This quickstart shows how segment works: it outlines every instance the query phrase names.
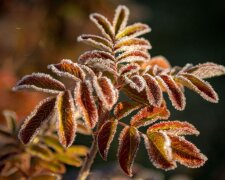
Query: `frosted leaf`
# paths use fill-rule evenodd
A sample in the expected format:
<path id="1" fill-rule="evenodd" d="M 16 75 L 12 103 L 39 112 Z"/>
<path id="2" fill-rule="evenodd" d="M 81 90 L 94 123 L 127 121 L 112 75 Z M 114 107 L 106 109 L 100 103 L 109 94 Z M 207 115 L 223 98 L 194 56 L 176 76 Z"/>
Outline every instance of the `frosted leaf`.
<path id="1" fill-rule="evenodd" d="M 115 34 L 116 34 L 126 27 L 129 15 L 129 9 L 125 6 L 121 5 L 117 7 L 115 11 L 115 15 L 113 21 L 113 26 Z"/>
<path id="2" fill-rule="evenodd" d="M 205 63 L 197 65 L 191 68 L 186 72 L 189 73 L 190 73 L 201 79 L 209 78 L 217 76 L 224 75 L 225 73 L 225 68 L 224 66 L 209 62 L 207 63 Z"/>
<path id="3" fill-rule="evenodd" d="M 150 56 L 147 52 L 139 51 L 126 51 L 126 52 L 122 54 L 116 58 L 117 62 L 117 63 L 132 62 L 138 62 L 142 61 L 141 62 L 145 61 L 150 58 Z"/>
<path id="4" fill-rule="evenodd" d="M 157 81 L 150 75 L 147 74 L 143 76 L 145 80 L 146 84 L 145 88 L 149 103 L 154 106 L 155 106 L 159 107 L 162 103 L 163 98 L 162 91 Z"/>
<path id="5" fill-rule="evenodd" d="M 149 65 L 152 67 L 155 66 L 157 66 L 161 68 L 166 69 L 171 68 L 171 66 L 169 62 L 165 57 L 161 56 L 156 56 L 154 57 L 153 57 L 148 61 L 142 64 L 142 67 L 143 69 Z"/>
<path id="6" fill-rule="evenodd" d="M 209 83 L 202 80 L 193 75 L 185 73 L 184 73 L 179 76 L 176 77 L 177 81 L 183 85 L 191 89 L 197 93 L 204 98 L 204 99 L 213 103 L 217 103 L 218 101 L 218 96 L 217 94 Z"/>
<path id="7" fill-rule="evenodd" d="M 185 97 L 182 91 L 178 85 L 176 83 L 171 76 L 165 75 L 161 75 L 156 77 L 161 86 L 166 90 L 168 94 L 173 106 L 178 110 L 182 110 L 185 108 L 186 100 L 185 102 Z"/>
<path id="8" fill-rule="evenodd" d="M 55 106 L 55 98 L 47 98 L 40 102 L 31 113 L 25 120 L 19 132 L 19 139 L 25 144 L 27 144 L 36 136 L 40 129 L 51 117 Z"/>
<path id="9" fill-rule="evenodd" d="M 133 163 L 136 156 L 137 151 L 139 147 L 140 141 L 140 135 L 138 131 L 135 127 L 130 127 L 128 126 L 124 128 L 120 134 L 119 141 L 118 154 L 117 154 L 120 165 L 124 172 L 131 177 L 133 175 L 132 172 Z"/>
<path id="10" fill-rule="evenodd" d="M 78 42 L 83 42 L 87 44 L 97 48 L 108 52 L 112 52 L 112 49 L 113 45 L 108 39 L 95 35 L 88 34 L 84 34 L 82 35 L 77 38 Z"/>
<path id="11" fill-rule="evenodd" d="M 151 31 L 150 27 L 148 25 L 140 23 L 135 23 L 135 24 L 128 26 L 119 32 L 116 36 L 116 40 L 119 40 L 126 37 L 127 38 L 134 38 L 142 35 L 147 33 Z"/>
<path id="12" fill-rule="evenodd" d="M 102 102 L 103 103 L 103 107 L 107 109 L 107 110 L 111 110 L 112 106 L 116 103 L 117 99 L 116 92 L 117 91 L 114 87 L 111 81 L 106 77 L 103 77 L 99 78 L 94 78 L 93 83 L 94 88 L 96 93 L 98 97 Z"/>
<path id="13" fill-rule="evenodd" d="M 130 63 L 132 64 L 128 64 L 123 66 L 119 69 L 119 75 L 122 76 L 127 76 L 133 74 L 138 73 L 140 69 L 140 66 L 139 65 L 135 63 Z"/>
<path id="14" fill-rule="evenodd" d="M 125 78 L 124 76 L 125 82 L 127 85 L 128 83 L 130 87 L 136 90 L 138 91 L 136 92 L 140 92 L 143 91 L 146 85 L 145 81 L 143 77 L 138 75 L 134 75 L 130 77 L 125 76 Z"/>
<path id="15" fill-rule="evenodd" d="M 143 51 L 147 51 L 147 50 L 152 48 L 148 40 L 147 40 L 143 38 L 124 38 L 121 40 L 116 42 L 114 48 L 114 52 L 116 53 L 126 51 L 131 51 L 136 50 Z"/>
<path id="16" fill-rule="evenodd" d="M 94 100 L 93 94 L 93 88 L 89 80 L 84 82 L 78 82 L 75 87 L 74 94 L 74 98 L 76 106 L 79 110 L 83 116 L 83 118 L 87 126 L 91 128 L 94 128 L 98 119 L 98 112 L 96 104 Z"/>
<path id="17" fill-rule="evenodd" d="M 148 132 L 149 132 L 166 131 L 164 132 L 169 133 L 175 135 L 199 135 L 199 131 L 191 124 L 187 122 L 173 121 L 165 121 L 167 122 L 162 122 L 155 124 L 148 128 Z"/>
<path id="18" fill-rule="evenodd" d="M 39 91 L 56 94 L 60 93 L 60 92 L 65 90 L 65 88 L 64 84 L 57 80 L 51 77 L 50 75 L 42 73 L 32 73 L 31 75 L 27 75 L 23 77 L 20 81 L 18 81 L 16 85 L 13 89 L 14 91 L 26 89 L 33 89 Z"/>
<path id="19" fill-rule="evenodd" d="M 155 167 L 158 168 L 165 170 L 172 170 L 176 168 L 177 167 L 175 162 L 172 159 L 172 151 L 170 146 L 171 142 L 169 138 L 165 133 L 160 132 L 157 132 L 153 133 L 148 133 L 146 137 L 146 135 L 143 135 L 145 143 L 145 146 L 147 150 L 149 157 L 149 158 Z"/>
<path id="20" fill-rule="evenodd" d="M 79 64 L 75 63 L 74 64 L 71 60 L 65 59 L 63 59 L 60 63 L 56 64 L 52 64 L 47 67 L 50 69 L 59 76 L 71 78 L 75 80 L 84 80 L 85 78 L 85 73 L 82 69 Z"/>
<path id="21" fill-rule="evenodd" d="M 106 18 L 100 14 L 96 13 L 94 13 L 90 15 L 90 17 L 91 21 L 95 23 L 95 24 L 101 32 L 103 36 L 105 36 L 107 39 L 112 40 L 114 39 L 114 33 L 111 25 L 107 18 Z"/>
<path id="22" fill-rule="evenodd" d="M 75 137 L 76 127 L 77 125 L 75 117 L 75 108 L 72 95 L 70 91 L 65 91 L 64 93 L 60 93 L 57 97 L 56 103 L 57 121 L 57 130 L 60 142 L 64 147 L 68 147 L 71 146 L 73 142 Z"/>

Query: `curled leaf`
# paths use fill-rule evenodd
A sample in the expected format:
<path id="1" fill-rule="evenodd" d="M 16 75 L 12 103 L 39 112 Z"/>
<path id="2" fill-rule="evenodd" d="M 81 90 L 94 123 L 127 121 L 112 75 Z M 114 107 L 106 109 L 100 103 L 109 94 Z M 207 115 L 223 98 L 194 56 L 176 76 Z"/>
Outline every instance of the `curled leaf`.
<path id="1" fill-rule="evenodd" d="M 31 75 L 27 75 L 22 78 L 16 85 L 13 89 L 15 91 L 23 89 L 33 89 L 39 91 L 56 94 L 61 92 L 65 90 L 65 86 L 59 81 L 51 77 L 50 75 L 42 73 L 32 73 Z"/>
<path id="2" fill-rule="evenodd" d="M 76 127 L 77 126 L 75 116 L 75 108 L 71 92 L 69 90 L 59 94 L 57 97 L 56 103 L 57 117 L 57 122 L 58 134 L 60 142 L 64 147 L 69 147 L 73 142 L 75 137 Z"/>
<path id="3" fill-rule="evenodd" d="M 119 69 L 119 75 L 121 76 L 130 75 L 138 72 L 140 68 L 140 66 L 139 65 L 135 63 L 130 63 L 132 64 L 128 64 L 123 66 Z"/>
<path id="4" fill-rule="evenodd" d="M 126 77 L 125 75 L 125 81 L 127 85 L 128 83 L 130 87 L 134 89 L 138 92 L 139 92 L 143 91 L 146 85 L 145 81 L 143 77 L 139 75 L 134 75 L 130 77 Z"/>
<path id="5" fill-rule="evenodd" d="M 119 141 L 118 157 L 120 165 L 123 170 L 127 175 L 132 176 L 132 168 L 133 164 L 137 151 L 139 147 L 140 141 L 140 135 L 138 131 L 135 127 L 125 127 L 122 131 L 119 138 L 120 142 Z"/>
<path id="6" fill-rule="evenodd" d="M 146 135 L 143 136 L 145 141 L 145 145 L 149 156 L 149 158 L 155 167 L 166 170 L 171 170 L 175 168 L 176 168 L 176 164 L 172 159 L 172 151 L 170 146 L 171 144 L 171 142 L 168 136 L 164 133 L 159 132 L 155 132 L 153 133 L 148 133 L 146 137 Z"/>
<path id="7" fill-rule="evenodd" d="M 150 58 L 149 54 L 148 53 L 143 51 L 134 50 L 132 51 L 127 51 L 116 58 L 116 59 L 118 63 L 133 62 L 138 62 L 142 61 L 141 62 L 145 61 Z"/>
<path id="8" fill-rule="evenodd" d="M 48 98 L 39 103 L 39 104 L 35 109 L 25 120 L 20 130 L 19 135 L 19 139 L 25 144 L 29 143 L 36 135 L 44 124 L 44 123 L 48 121 L 52 114 L 54 109 L 55 103 L 56 98 Z"/>
<path id="9" fill-rule="evenodd" d="M 145 107 L 140 110 L 137 114 L 133 116 L 130 123 L 131 123 L 131 125 L 136 127 L 145 126 L 151 124 L 157 120 L 160 119 L 168 119 L 170 115 L 169 109 L 168 111 L 165 103 L 162 103 L 162 105 L 160 107 L 148 106 Z"/>
<path id="10" fill-rule="evenodd" d="M 112 120 L 104 123 L 101 127 L 97 135 L 98 146 L 99 152 L 103 159 L 106 160 L 108 155 L 108 153 L 110 146 L 115 134 L 117 127 L 118 121 L 116 120 Z"/>

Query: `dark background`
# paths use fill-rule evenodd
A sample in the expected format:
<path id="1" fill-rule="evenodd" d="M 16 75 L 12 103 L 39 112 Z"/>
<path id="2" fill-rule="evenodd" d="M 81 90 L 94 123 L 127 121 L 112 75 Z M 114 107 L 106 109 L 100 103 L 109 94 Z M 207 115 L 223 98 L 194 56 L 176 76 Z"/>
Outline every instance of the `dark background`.
<path id="1" fill-rule="evenodd" d="M 130 8 L 131 12 L 130 23 L 136 21 L 141 21 L 150 25 L 152 32 L 146 36 L 150 41 L 153 47 L 151 51 L 152 56 L 159 55 L 163 55 L 168 58 L 172 65 L 176 65 L 183 66 L 187 63 L 191 63 L 196 64 L 209 61 L 225 65 L 225 29 L 224 25 L 225 17 L 225 7 L 222 0 L 207 1 L 197 0 L 174 0 L 170 1 L 154 0 L 130 0 L 124 1 L 114 0 L 92 0 L 68 1 L 57 0 L 53 1 L 47 0 L 14 1 L 10 0 L 0 0 L 0 67 L 2 72 L 6 72 L 13 76 L 20 77 L 28 73 L 35 71 L 39 71 L 46 72 L 46 64 L 55 63 L 64 58 L 72 58 L 75 62 L 77 58 L 87 47 L 76 43 L 76 38 L 80 33 L 97 32 L 93 25 L 88 20 L 88 14 L 92 12 L 100 12 L 109 17 L 113 17 L 114 9 L 118 4 L 125 4 Z M 170 106 L 172 115 L 170 120 L 184 120 L 194 124 L 201 133 L 199 137 L 187 137 L 194 142 L 209 159 L 204 166 L 198 169 L 189 169 L 180 165 L 176 170 L 167 172 L 159 171 L 164 175 L 166 179 L 171 179 L 176 175 L 183 174 L 192 179 L 200 180 L 204 179 L 221 180 L 225 180 L 225 76 L 209 80 L 220 96 L 220 100 L 219 104 L 212 104 L 203 100 L 199 96 L 192 92 L 186 91 L 187 102 L 187 106 L 185 110 L 181 112 L 176 111 Z M 137 156 L 136 162 L 148 168 L 155 169 L 148 160 L 146 152 L 143 145 Z M 93 169 L 100 169 L 108 164 L 98 157 Z M 116 149 L 117 143 L 115 142 L 111 151 L 109 159 L 113 163 L 116 159 Z M 5 102 L 0 99 L 0 109 L 9 108 L 10 104 L 5 108 Z M 77 142 L 82 144 L 91 138 L 82 137 Z M 73 169 L 68 172 L 73 174 Z M 12 100 L 11 104 L 17 103 Z M 65 179 L 70 179 L 67 175 Z"/>

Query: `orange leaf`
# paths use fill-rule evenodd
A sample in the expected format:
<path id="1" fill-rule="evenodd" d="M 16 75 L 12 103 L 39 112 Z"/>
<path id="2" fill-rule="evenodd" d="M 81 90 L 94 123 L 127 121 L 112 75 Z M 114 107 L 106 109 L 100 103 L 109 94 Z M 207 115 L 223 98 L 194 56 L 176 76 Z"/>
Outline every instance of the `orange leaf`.
<path id="1" fill-rule="evenodd" d="M 156 57 L 152 57 L 149 62 L 148 64 L 152 66 L 156 66 L 156 65 L 161 68 L 166 69 L 171 68 L 171 66 L 169 62 L 165 57 L 161 56 L 154 56 Z"/>
<path id="2" fill-rule="evenodd" d="M 56 104 L 57 114 L 57 118 L 58 134 L 60 142 L 64 147 L 69 147 L 73 142 L 75 137 L 76 127 L 77 126 L 75 114 L 75 110 L 74 103 L 72 97 L 72 95 L 70 91 L 65 91 L 65 92 L 58 95 L 57 98 Z"/>
<path id="3" fill-rule="evenodd" d="M 108 155 L 108 153 L 110 146 L 115 134 L 117 127 L 118 121 L 116 120 L 110 120 L 112 121 L 108 121 L 103 124 L 100 129 L 97 136 L 98 146 L 99 152 L 103 159 L 106 160 Z"/>
<path id="4" fill-rule="evenodd" d="M 143 136 L 145 141 L 145 145 L 149 156 L 149 158 L 155 167 L 166 170 L 171 170 L 175 168 L 176 168 L 176 164 L 172 159 L 172 154 L 170 146 L 170 142 L 171 144 L 169 137 L 164 133 L 159 132 L 155 132 L 153 133 L 148 133 L 146 137 L 146 135 Z"/>
<path id="5" fill-rule="evenodd" d="M 45 124 L 46 121 L 48 121 L 52 114 L 55 106 L 55 98 L 48 98 L 44 100 L 37 105 L 35 109 L 25 120 L 20 130 L 19 135 L 19 139 L 25 144 L 29 143 L 36 135 L 39 131 L 41 127 Z"/>
<path id="6" fill-rule="evenodd" d="M 168 132 L 166 133 L 171 133 L 177 135 L 199 135 L 199 132 L 194 126 L 187 122 L 173 121 L 169 121 L 165 122 L 162 122 L 155 124 L 148 128 L 148 132 L 156 132 L 162 130 Z"/>
<path id="7" fill-rule="evenodd" d="M 170 115 L 170 112 L 168 111 L 165 103 L 164 103 L 159 107 L 147 106 L 141 109 L 137 114 L 133 116 L 130 123 L 131 123 L 131 125 L 136 127 L 145 126 L 151 124 L 157 120 L 160 119 L 168 119 Z"/>
<path id="8" fill-rule="evenodd" d="M 203 165 L 207 159 L 204 155 L 200 153 L 199 149 L 194 145 L 186 140 L 182 137 L 172 136 L 174 135 L 168 135 L 171 140 L 171 144 L 173 157 L 174 159 L 183 165 L 184 165 L 190 168 L 197 168 Z"/>
<path id="9" fill-rule="evenodd" d="M 135 127 L 125 127 L 122 131 L 119 138 L 120 142 L 119 141 L 118 157 L 120 165 L 123 170 L 127 175 L 132 176 L 132 168 L 135 157 L 140 143 L 140 135 L 138 131 Z"/>
<path id="10" fill-rule="evenodd" d="M 141 108 L 142 105 L 138 104 L 140 103 L 132 102 L 120 102 L 115 106 L 114 111 L 114 113 L 115 117 L 119 120 L 130 114 L 132 112 L 140 108 Z"/>
<path id="11" fill-rule="evenodd" d="M 86 81 L 81 83 L 79 82 L 77 83 L 75 88 L 74 95 L 76 106 L 80 111 L 83 116 L 84 119 L 87 126 L 91 128 L 94 128 L 98 119 L 98 114 L 97 107 L 94 100 L 93 94 L 93 88 L 90 82 L 91 81 Z"/>

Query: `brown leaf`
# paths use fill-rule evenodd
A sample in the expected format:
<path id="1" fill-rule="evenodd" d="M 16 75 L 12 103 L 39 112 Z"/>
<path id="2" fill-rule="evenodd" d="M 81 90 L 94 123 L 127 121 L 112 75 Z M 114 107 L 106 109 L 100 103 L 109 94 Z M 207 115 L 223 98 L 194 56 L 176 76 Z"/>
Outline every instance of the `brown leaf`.
<path id="1" fill-rule="evenodd" d="M 147 25 L 140 23 L 135 23 L 135 24 L 128 26 L 119 32 L 116 36 L 116 40 L 119 40 L 126 37 L 127 38 L 133 38 L 139 36 L 140 36 L 147 33 L 151 31 L 150 27 Z"/>
<path id="2" fill-rule="evenodd" d="M 119 141 L 118 157 L 120 165 L 123 170 L 127 175 L 132 176 L 132 168 L 133 164 L 137 151 L 139 147 L 140 141 L 140 135 L 138 131 L 135 127 L 130 127 L 126 126 L 122 131 L 119 138 L 120 142 Z"/>
<path id="3" fill-rule="evenodd" d="M 204 99 L 213 103 L 218 103 L 218 96 L 217 94 L 209 83 L 202 80 L 193 75 L 184 73 L 177 77 L 176 76 L 177 81 L 183 85 L 191 89 L 197 93 L 204 98 Z"/>
<path id="4" fill-rule="evenodd" d="M 141 109 L 137 114 L 133 116 L 130 123 L 131 123 L 131 125 L 136 127 L 145 126 L 151 124 L 157 120 L 160 119 L 165 119 L 165 120 L 169 118 L 170 114 L 169 109 L 168 111 L 165 102 L 159 107 L 147 106 Z"/>
<path id="5" fill-rule="evenodd" d="M 114 35 L 112 27 L 110 23 L 107 19 L 106 17 L 102 16 L 103 15 L 96 13 L 94 13 L 90 15 L 90 17 L 91 21 L 95 23 L 95 24 L 101 32 L 103 36 L 105 36 L 107 39 L 112 40 L 114 39 Z"/>
<path id="6" fill-rule="evenodd" d="M 20 130 L 19 135 L 19 139 L 25 144 L 29 143 L 36 135 L 39 131 L 40 128 L 48 121 L 52 114 L 55 106 L 55 103 L 56 99 L 54 98 L 47 98 L 37 105 L 35 109 L 25 120 Z"/>
<path id="7" fill-rule="evenodd" d="M 80 111 L 83 116 L 84 119 L 87 126 L 91 128 L 94 128 L 98 119 L 98 114 L 97 107 L 94 100 L 93 94 L 93 88 L 90 82 L 91 81 L 87 81 L 80 83 L 80 82 L 76 84 L 75 90 L 74 93 L 74 97 L 76 106 Z"/>
<path id="8" fill-rule="evenodd" d="M 134 63 L 129 63 L 129 64 L 122 66 L 119 70 L 119 75 L 122 76 L 134 74 L 138 72 L 139 72 L 140 66 L 138 64 Z"/>
<path id="9" fill-rule="evenodd" d="M 112 120 L 104 123 L 101 127 L 97 135 L 98 146 L 99 152 L 103 159 L 106 160 L 107 160 L 108 152 L 112 141 L 116 132 L 118 121 L 116 120 Z"/>
<path id="10" fill-rule="evenodd" d="M 137 62 L 143 62 L 150 58 L 150 56 L 147 52 L 135 50 L 131 50 L 133 51 L 127 51 L 120 55 L 116 58 L 117 63 Z"/>
<path id="11" fill-rule="evenodd" d="M 78 42 L 83 42 L 87 44 L 102 50 L 108 52 L 112 52 L 112 48 L 113 46 L 111 42 L 107 39 L 96 35 L 86 34 L 84 34 L 82 35 L 77 38 Z"/>
<path id="12" fill-rule="evenodd" d="M 167 75 L 159 75 L 161 76 L 157 76 L 157 79 L 162 86 L 164 88 L 165 88 L 168 94 L 173 106 L 178 110 L 182 110 L 184 109 L 186 104 L 185 103 L 185 97 L 182 91 L 178 85 L 176 83 L 171 76 Z"/>
<path id="13" fill-rule="evenodd" d="M 145 88 L 149 103 L 154 106 L 155 106 L 159 107 L 162 103 L 163 98 L 162 91 L 158 83 L 151 75 L 147 74 L 146 74 L 143 76 L 146 82 L 146 86 Z"/>
<path id="14" fill-rule="evenodd" d="M 171 141 L 171 145 L 173 157 L 174 159 L 183 165 L 184 165 L 190 168 L 197 168 L 203 165 L 207 159 L 204 155 L 200 153 L 199 149 L 194 145 L 186 140 L 182 137 L 178 137 L 173 135 L 168 135 Z"/>
<path id="15" fill-rule="evenodd" d="M 73 143 L 75 136 L 77 123 L 76 122 L 75 112 L 75 108 L 71 92 L 68 90 L 63 93 L 60 93 L 57 97 L 56 103 L 57 117 L 57 130 L 60 142 L 64 147 L 68 147 Z"/>
<path id="16" fill-rule="evenodd" d="M 129 15 L 129 9 L 125 6 L 120 5 L 120 7 L 119 5 L 115 11 L 115 15 L 113 21 L 113 26 L 115 34 L 116 34 L 126 27 Z"/>
<path id="17" fill-rule="evenodd" d="M 16 85 L 13 89 L 14 91 L 26 89 L 31 89 L 44 92 L 51 93 L 55 94 L 60 93 L 60 92 L 65 90 L 65 86 L 59 81 L 51 77 L 50 75 L 42 73 L 32 73 L 31 75 L 27 75 L 22 78 Z"/>
<path id="18" fill-rule="evenodd" d="M 139 93 L 144 90 L 144 89 L 146 86 L 146 85 L 145 81 L 143 77 L 139 75 L 134 75 L 130 77 L 125 76 L 125 78 L 124 76 L 125 82 L 127 85 L 128 83 L 130 87 L 134 89 Z"/>
<path id="19" fill-rule="evenodd" d="M 155 167 L 166 170 L 171 170 L 176 168 L 176 164 L 172 159 L 172 154 L 170 144 L 171 143 L 169 137 L 164 133 L 159 132 L 155 132 L 153 133 L 148 133 L 146 137 L 146 135 L 143 136 L 145 141 L 145 145 L 149 156 L 149 158 Z"/>
<path id="20" fill-rule="evenodd" d="M 77 63 L 73 63 L 72 61 L 67 59 L 63 59 L 60 63 L 56 64 L 52 64 L 47 67 L 50 69 L 59 76 L 67 77 L 77 80 L 81 80 L 79 79 L 83 80 L 85 78 L 85 74 L 81 67 Z"/>
<path id="21" fill-rule="evenodd" d="M 116 103 L 117 99 L 117 91 L 114 87 L 111 81 L 106 77 L 101 77 L 99 78 L 94 78 L 93 83 L 94 88 L 96 93 L 98 97 L 102 102 L 104 107 L 108 110 L 110 110 L 115 103 Z"/>
<path id="22" fill-rule="evenodd" d="M 166 132 L 166 133 L 170 133 L 176 135 L 199 135 L 199 132 L 194 126 L 187 122 L 173 121 L 169 121 L 165 122 L 162 122 L 155 124 L 148 128 L 148 132 L 157 132 L 162 130 Z"/>
<path id="23" fill-rule="evenodd" d="M 134 102 L 130 102 L 126 101 L 128 102 L 120 102 L 116 105 L 114 109 L 114 113 L 115 117 L 119 120 L 130 114 L 132 112 L 140 108 L 142 107 L 140 106 L 143 106 L 138 103 Z"/>

